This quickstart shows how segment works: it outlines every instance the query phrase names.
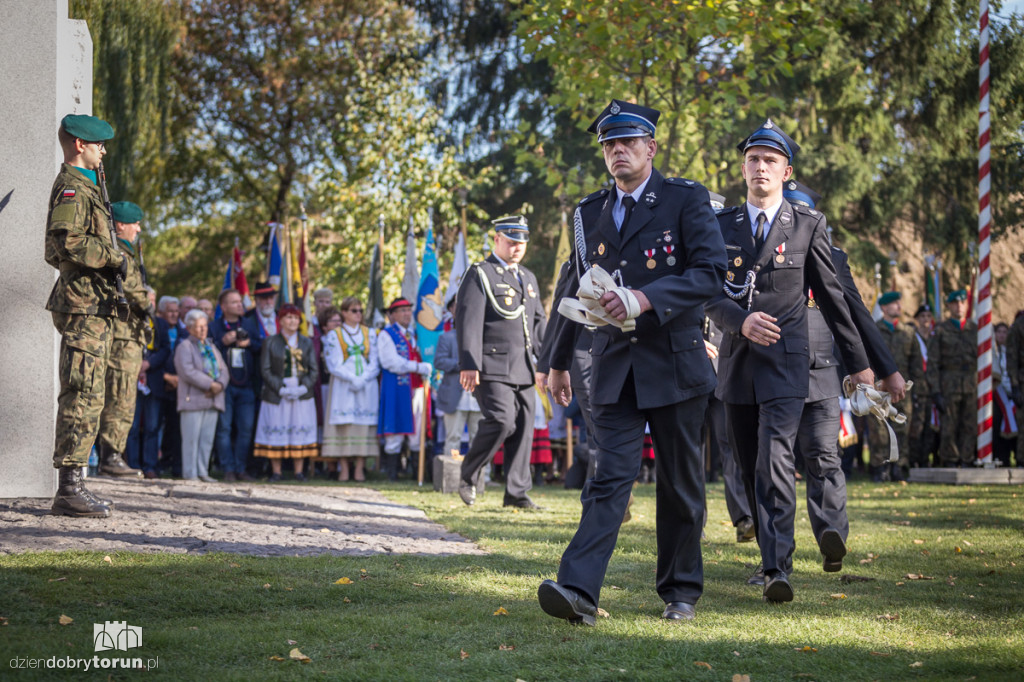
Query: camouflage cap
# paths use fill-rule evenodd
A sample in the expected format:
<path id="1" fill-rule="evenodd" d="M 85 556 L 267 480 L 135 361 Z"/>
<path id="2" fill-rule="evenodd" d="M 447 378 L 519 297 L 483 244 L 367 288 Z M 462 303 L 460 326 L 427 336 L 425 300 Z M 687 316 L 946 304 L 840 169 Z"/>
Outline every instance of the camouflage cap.
<path id="1" fill-rule="evenodd" d="M 141 208 L 132 202 L 126 201 L 120 201 L 112 204 L 112 216 L 115 221 L 121 223 L 130 224 L 139 222 L 144 218 L 144 214 Z"/>
<path id="2" fill-rule="evenodd" d="M 87 142 L 102 142 L 114 138 L 114 131 L 111 125 L 105 121 L 90 115 L 78 114 L 69 114 L 62 119 L 61 126 L 64 131 L 73 136 Z"/>

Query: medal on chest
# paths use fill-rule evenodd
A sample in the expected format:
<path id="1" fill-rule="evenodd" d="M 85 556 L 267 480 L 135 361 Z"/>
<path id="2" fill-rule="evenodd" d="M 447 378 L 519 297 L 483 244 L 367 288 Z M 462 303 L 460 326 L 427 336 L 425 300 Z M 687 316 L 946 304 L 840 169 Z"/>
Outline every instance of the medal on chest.
<path id="1" fill-rule="evenodd" d="M 654 269 L 656 266 L 656 262 L 654 258 L 655 252 L 656 254 L 656 249 L 645 249 L 644 252 L 645 256 L 649 259 L 646 262 L 646 267 L 649 269 Z"/>
<path id="2" fill-rule="evenodd" d="M 785 241 L 776 248 L 776 255 L 775 259 L 777 263 L 781 264 L 785 262 L 785 258 L 784 253 L 786 249 Z"/>
<path id="3" fill-rule="evenodd" d="M 663 245 L 663 250 L 667 255 L 666 261 L 667 265 L 672 266 L 676 265 L 676 257 L 672 254 L 675 249 L 675 245 Z M 670 240 L 670 237 L 666 237 L 666 241 Z"/>

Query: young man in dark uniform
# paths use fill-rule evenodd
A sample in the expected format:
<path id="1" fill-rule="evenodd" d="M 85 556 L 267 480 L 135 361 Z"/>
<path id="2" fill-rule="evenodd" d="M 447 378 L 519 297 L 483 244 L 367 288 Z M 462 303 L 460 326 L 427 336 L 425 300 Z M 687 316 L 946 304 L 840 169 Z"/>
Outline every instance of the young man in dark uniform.
<path id="1" fill-rule="evenodd" d="M 873 384 L 874 378 L 834 269 L 823 215 L 815 209 L 791 204 L 783 198 L 783 185 L 792 175 L 792 157 L 799 147 L 769 119 L 738 146 L 743 155 L 742 173 L 747 185 L 747 202 L 718 214 L 729 266 L 725 287 L 707 307 L 707 313 L 725 333 L 719 353 L 719 382 L 716 394 L 726 405 L 729 422 L 744 427 L 730 429 L 754 516 L 765 576 L 763 599 L 774 602 L 792 601 L 793 591 L 789 581 L 794 547 L 795 493 L 794 444 L 808 394 L 809 358 L 807 291 L 811 289 L 828 322 L 844 362 L 855 383 Z M 838 561 L 847 552 L 839 532 L 830 533 L 822 548 L 826 561 Z"/>
<path id="2" fill-rule="evenodd" d="M 657 591 L 666 604 L 662 617 L 673 620 L 691 620 L 704 586 L 700 544 L 704 511 L 704 473 L 701 432 L 709 394 L 715 386 L 715 375 L 705 349 L 702 334 L 703 304 L 721 289 L 725 267 L 724 247 L 706 189 L 692 180 L 665 178 L 652 166 L 658 145 L 654 138 L 659 111 L 614 99 L 589 129 L 602 145 L 604 161 L 616 184 L 583 199 L 574 218 L 576 247 L 562 304 L 579 293 L 581 274 L 589 282 L 603 270 L 619 278 L 619 286 L 599 297 L 600 312 L 615 323 L 597 327 L 592 342 L 592 414 L 598 449 L 595 476 L 586 483 L 581 498 L 583 506 L 579 528 L 560 560 L 557 582 L 546 579 L 539 587 L 538 598 L 546 614 L 593 626 L 603 580 L 641 463 L 645 424 L 649 424 L 657 455 Z M 576 338 L 574 323 L 559 315 L 551 333 L 558 334 L 551 351 L 549 382 L 553 397 L 565 406 L 572 399 L 569 374 Z"/>
<path id="3" fill-rule="evenodd" d="M 539 508 L 527 494 L 532 487 L 530 464 L 535 406 L 536 357 L 543 341 L 546 319 L 536 277 L 521 264 L 529 237 L 529 228 L 523 216 L 511 216 L 493 221 L 495 234 L 494 250 L 488 258 L 471 266 L 463 278 L 456 300 L 456 332 L 460 358 L 460 382 L 464 390 L 474 393 L 483 415 L 474 438 L 462 463 L 459 495 L 468 506 L 474 504 L 477 493 L 475 483 L 481 469 L 490 463 L 498 449 L 504 444 L 506 479 L 504 506 L 534 509 Z"/>

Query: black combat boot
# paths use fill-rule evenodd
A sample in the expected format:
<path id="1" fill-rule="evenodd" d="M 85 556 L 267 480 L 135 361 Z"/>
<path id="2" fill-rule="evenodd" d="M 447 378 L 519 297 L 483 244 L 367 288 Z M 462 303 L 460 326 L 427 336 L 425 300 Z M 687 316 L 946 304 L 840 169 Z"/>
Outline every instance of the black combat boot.
<path id="1" fill-rule="evenodd" d="M 81 468 L 73 466 L 61 466 L 59 470 L 59 486 L 51 510 L 52 514 L 80 517 L 108 517 L 112 514 L 110 507 L 100 502 L 89 493 L 84 487 Z"/>
<path id="2" fill-rule="evenodd" d="M 105 443 L 100 442 L 99 447 L 100 460 L 98 469 L 100 474 L 117 478 L 142 478 L 142 471 L 131 467 L 125 462 L 121 454 Z"/>

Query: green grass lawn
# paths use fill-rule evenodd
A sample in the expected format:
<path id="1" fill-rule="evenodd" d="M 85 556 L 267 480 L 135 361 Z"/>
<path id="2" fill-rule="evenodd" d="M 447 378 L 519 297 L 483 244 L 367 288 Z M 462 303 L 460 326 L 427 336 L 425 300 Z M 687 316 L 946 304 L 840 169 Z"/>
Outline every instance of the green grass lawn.
<path id="1" fill-rule="evenodd" d="M 185 680 L 341 679 L 362 680 L 730 680 L 746 674 L 752 680 L 984 680 L 1024 678 L 1024 490 L 1012 487 L 959 487 L 855 483 L 849 487 L 851 532 L 844 574 L 823 574 L 802 505 L 798 515 L 793 604 L 769 605 L 744 581 L 758 560 L 754 544 L 737 545 L 726 513 L 721 484 L 709 486 L 704 595 L 693 623 L 661 621 L 662 604 L 655 591 L 654 488 L 637 487 L 633 521 L 624 525 L 606 579 L 600 606 L 610 613 L 593 628 L 576 628 L 542 614 L 535 597 L 540 580 L 555 576 L 558 559 L 576 527 L 579 492 L 550 487 L 534 490 L 544 512 L 515 512 L 501 508 L 501 492 L 493 488 L 470 510 L 453 495 L 444 496 L 407 484 L 374 483 L 393 500 L 423 508 L 431 518 L 481 544 L 488 557 L 385 556 L 296 558 L 114 554 L 71 552 L 0 556 L 0 669 L 6 679 L 136 679 L 143 672 L 105 670 L 74 675 L 53 669 L 9 671 L 13 658 L 93 658 L 92 623 L 123 620 L 143 628 L 143 647 L 115 654 L 160 660 L 146 675 Z M 871 581 L 842 583 L 840 575 L 866 576 Z M 311 660 L 305 663 L 289 659 L 294 647 Z M 60 625 L 62 614 L 74 622 Z"/>

